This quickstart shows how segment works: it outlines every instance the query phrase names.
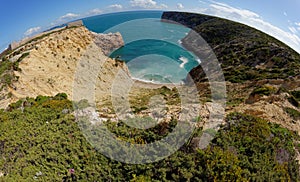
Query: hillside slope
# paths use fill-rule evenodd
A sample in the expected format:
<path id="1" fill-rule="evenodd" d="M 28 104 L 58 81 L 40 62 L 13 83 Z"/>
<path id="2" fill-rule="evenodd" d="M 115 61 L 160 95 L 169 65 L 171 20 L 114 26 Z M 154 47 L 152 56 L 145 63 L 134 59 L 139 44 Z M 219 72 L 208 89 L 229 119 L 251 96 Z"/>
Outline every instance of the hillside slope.
<path id="1" fill-rule="evenodd" d="M 28 43 L 4 57 L 14 64 L 18 68 L 7 71 L 13 80 L 3 86 L 2 92 L 3 98 L 0 103 L 0 107 L 5 108 L 10 103 L 26 97 L 35 97 L 39 95 L 43 95 L 52 96 L 62 92 L 66 93 L 69 97 L 75 100 L 80 98 L 73 98 L 73 88 L 82 83 L 90 83 L 93 79 L 95 84 L 96 75 L 101 75 L 102 80 L 97 80 L 97 84 L 95 92 L 97 97 L 102 97 L 111 87 L 113 79 L 121 68 L 127 73 L 129 73 L 125 64 L 121 62 L 108 58 L 104 53 L 124 45 L 124 43 L 120 34 L 97 34 L 91 32 L 82 26 L 82 27 L 67 28 L 36 39 Z M 104 41 L 108 42 L 113 40 L 114 44 L 103 44 Z M 77 96 L 82 94 L 84 99 L 85 93 L 77 93 Z"/>
<path id="2" fill-rule="evenodd" d="M 182 104 L 179 92 L 180 87 L 156 85 L 145 83 L 134 85 L 130 77 L 125 63 L 111 59 L 106 56 L 110 51 L 124 44 L 119 34 L 98 35 L 89 31 L 84 27 L 67 28 L 46 35 L 24 45 L 6 55 L 0 64 L 1 96 L 0 111 L 0 181 L 179 181 L 299 181 L 300 138 L 296 131 L 300 131 L 300 119 L 299 104 L 300 98 L 299 79 L 272 62 L 272 56 L 265 62 L 265 55 L 258 59 L 257 64 L 250 54 L 260 53 L 259 42 L 255 43 L 254 38 L 246 33 L 247 27 L 213 17 L 183 13 L 173 17 L 203 33 L 209 44 L 213 47 L 225 70 L 227 93 L 226 117 L 209 120 L 210 116 L 219 112 L 211 99 L 209 83 L 205 79 L 199 66 L 191 72 L 198 89 L 188 87 L 183 94 L 190 95 L 199 93 L 199 102 L 193 96 L 186 104 Z M 142 164 L 125 164 L 103 155 L 89 138 L 90 135 L 97 142 L 111 142 L 101 135 L 108 128 L 117 140 L 140 145 L 150 144 L 162 139 L 171 134 L 179 122 L 185 122 L 179 116 L 183 112 L 197 115 L 186 123 L 197 126 L 188 141 L 177 151 L 160 161 Z M 123 107 L 114 107 L 110 97 L 116 93 L 123 100 L 128 99 L 132 113 L 127 113 L 142 124 L 149 122 L 156 125 L 145 130 L 127 126 L 131 118 L 124 120 L 117 117 L 115 112 Z M 277 51 L 269 53 L 275 57 L 297 60 L 297 55 L 283 44 L 269 37 L 263 40 L 264 35 L 251 29 L 249 33 L 258 34 L 264 42 L 274 41 L 270 49 L 281 46 Z M 125 155 L 131 147 L 115 146 L 113 141 L 107 150 L 110 154 Z M 199 47 L 193 47 L 189 35 L 185 38 L 184 45 L 193 51 L 199 51 Z M 244 49 L 240 41 L 251 40 L 249 46 L 253 48 L 253 52 Z M 80 99 L 96 100 L 97 112 L 91 109 L 89 103 Z M 276 78 L 275 68 L 285 72 L 280 80 Z M 243 77 L 249 70 L 257 75 L 253 77 Z M 249 53 L 249 60 L 242 62 L 242 54 Z M 82 115 L 93 119 L 88 121 L 77 119 Z M 91 128 L 93 132 L 89 135 L 81 129 Z M 246 68 L 237 75 L 234 68 Z M 226 37 L 221 33 L 232 27 Z M 154 157 L 159 155 L 156 150 L 150 150 Z M 128 159 L 138 157 L 132 152 Z M 112 92 L 112 85 L 118 85 L 117 89 Z M 287 66 L 298 62 L 290 60 Z M 231 38 L 235 39 L 237 43 L 229 42 Z M 231 51 L 237 56 L 233 60 Z M 299 73 L 295 66 L 292 71 Z M 266 77 L 260 75 L 262 69 Z M 277 79 L 269 79 L 268 75 Z M 178 143 L 179 138 L 173 137 Z M 173 14 L 169 14 L 171 19 Z"/>
<path id="3" fill-rule="evenodd" d="M 0 181 L 169 181 L 299 181 L 300 121 L 300 91 L 298 73 L 298 61 L 299 55 L 282 43 L 262 33 L 243 25 L 209 16 L 184 13 L 164 13 L 164 17 L 180 22 L 202 33 L 215 52 L 224 70 L 227 90 L 226 117 L 209 117 L 222 113 L 223 109 L 212 102 L 210 87 L 200 66 L 191 71 L 192 78 L 196 81 L 197 89 L 184 85 L 157 85 L 135 82 L 131 79 L 127 67 L 123 62 L 111 59 L 106 56 L 110 51 L 124 44 L 119 34 L 98 35 L 89 31 L 84 27 L 64 28 L 33 40 L 5 55 L 0 64 L 1 94 L 0 106 L 7 109 L 0 109 Z M 171 155 L 157 162 L 146 161 L 142 164 L 125 164 L 110 158 L 116 155 L 124 156 L 130 151 L 132 144 L 138 144 L 142 149 L 125 156 L 128 162 L 146 149 L 145 145 L 161 140 L 172 134 L 179 122 L 196 126 L 187 142 Z M 116 140 L 128 143 L 124 146 L 116 145 L 101 134 L 106 133 L 108 128 Z M 189 33 L 184 40 L 184 46 L 190 50 L 201 52 L 201 48 L 194 47 Z M 127 126 L 135 121 L 143 125 L 151 124 L 150 128 L 144 129 Z M 126 118 L 117 117 L 116 111 L 125 109 Z M 197 97 L 187 98 L 184 104 L 182 95 L 199 95 L 199 103 Z M 118 96 L 120 104 L 113 105 L 111 96 Z M 109 143 L 109 149 L 97 145 L 103 140 Z M 148 150 L 155 159 L 161 151 Z M 204 54 L 199 54 L 203 64 L 207 64 Z M 91 102 L 96 101 L 96 109 L 82 98 Z M 181 138 L 169 137 L 175 144 Z M 188 119 L 179 116 L 183 113 L 191 115 Z M 99 152 L 107 149 L 109 156 Z M 92 131 L 90 135 L 83 130 L 88 128 Z M 87 120 L 81 120 L 79 116 L 87 116 Z M 130 109 L 123 107 L 128 102 Z M 170 150 L 169 145 L 161 147 Z M 247 56 L 247 60 L 242 60 L 243 56 Z M 284 70 L 287 64 L 289 71 Z M 90 141 L 95 138 L 96 144 Z"/>
<path id="4" fill-rule="evenodd" d="M 189 73 L 191 77 L 187 77 L 186 83 L 195 82 L 202 95 L 206 92 L 206 96 L 210 97 L 210 93 L 209 86 L 205 72 L 202 68 L 211 63 L 211 55 L 206 51 L 211 49 L 216 56 L 221 67 L 225 78 L 227 89 L 227 101 L 226 114 L 236 111 L 241 112 L 267 119 L 272 122 L 280 124 L 286 128 L 300 132 L 300 118 L 297 116 L 300 114 L 299 99 L 295 98 L 300 89 L 300 55 L 288 46 L 272 37 L 262 32 L 248 26 L 235 22 L 211 16 L 191 13 L 171 12 L 165 12 L 162 16 L 163 21 L 170 21 L 184 25 L 192 29 L 186 37 L 182 40 L 183 46 L 198 56 L 201 60 L 201 64 L 193 69 Z M 209 66 L 211 74 L 221 75 L 213 66 Z M 200 35 L 207 43 L 195 40 L 195 34 Z"/>
<path id="5" fill-rule="evenodd" d="M 210 16 L 198 14 L 173 12 L 166 12 L 162 15 L 162 19 L 174 21 L 190 28 L 201 36 L 209 45 L 215 54 L 223 70 L 226 81 L 235 82 L 242 82 L 252 80 L 270 79 L 273 78 L 275 79 L 299 76 L 300 72 L 300 55 L 288 46 L 272 37 L 260 31 L 245 25 L 232 21 Z M 184 46 L 189 50 L 193 51 L 201 60 L 203 65 L 207 64 L 207 58 L 204 50 L 203 52 L 200 44 L 197 48 L 192 46 L 192 42 L 194 41 L 193 32 L 190 32 L 182 41 Z M 190 73 L 194 81 L 202 81 L 205 79 L 205 75 L 200 65 L 191 71 Z"/>

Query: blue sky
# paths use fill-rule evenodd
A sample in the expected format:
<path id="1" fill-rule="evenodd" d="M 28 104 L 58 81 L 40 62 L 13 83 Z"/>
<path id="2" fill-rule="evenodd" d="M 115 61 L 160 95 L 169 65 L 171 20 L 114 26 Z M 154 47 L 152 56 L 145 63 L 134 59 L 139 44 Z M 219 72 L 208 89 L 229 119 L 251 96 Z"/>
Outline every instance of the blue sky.
<path id="1" fill-rule="evenodd" d="M 190 0 L 186 1 L 180 0 L 93 0 L 6 0 L 0 0 L 1 4 L 0 11 L 0 20 L 1 24 L 0 33 L 0 50 L 6 48 L 9 43 L 15 40 L 19 40 L 25 37 L 62 23 L 78 18 L 118 11 L 141 10 L 146 9 L 169 10 L 185 11 L 201 13 L 222 17 L 247 24 L 265 32 L 273 36 L 289 45 L 300 53 L 300 2 L 299 0 L 243 0 L 239 1 L 235 0 Z"/>

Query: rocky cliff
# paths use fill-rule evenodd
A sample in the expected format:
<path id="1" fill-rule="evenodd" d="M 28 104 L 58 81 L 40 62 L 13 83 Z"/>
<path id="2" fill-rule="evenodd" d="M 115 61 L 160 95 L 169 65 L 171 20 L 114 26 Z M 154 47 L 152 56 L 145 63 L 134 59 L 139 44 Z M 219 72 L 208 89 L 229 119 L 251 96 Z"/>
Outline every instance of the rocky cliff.
<path id="1" fill-rule="evenodd" d="M 0 105 L 3 109 L 10 103 L 16 101 L 21 98 L 30 97 L 35 97 L 39 95 L 47 95 L 52 96 L 58 93 L 64 92 L 71 98 L 73 98 L 73 93 L 74 85 L 79 85 L 78 82 L 84 83 L 84 80 L 88 82 L 96 76 L 93 75 L 101 75 L 101 79 L 98 78 L 95 90 L 97 92 L 96 97 L 103 97 L 104 93 L 108 92 L 112 84 L 113 79 L 120 69 L 122 69 L 129 74 L 125 63 L 113 60 L 106 56 L 110 51 L 118 48 L 124 44 L 120 34 L 99 34 L 93 33 L 82 26 L 81 27 L 67 28 L 52 32 L 49 34 L 41 36 L 8 54 L 4 59 L 9 59 L 17 68 L 12 70 L 9 75 L 15 78 L 6 85 L 2 85 L 2 97 Z M 83 68 L 89 68 L 89 71 L 82 73 Z"/>
<path id="2" fill-rule="evenodd" d="M 92 33 L 93 37 L 94 37 L 94 41 L 102 50 L 105 55 L 108 56 L 115 50 L 123 46 L 124 46 L 124 42 L 122 37 L 120 33 L 118 32 L 116 33 L 110 33 L 106 34 L 96 33 Z"/>
<path id="3" fill-rule="evenodd" d="M 300 95 L 299 78 L 293 76 L 283 79 L 262 79 L 258 77 L 252 79 L 236 77 L 240 83 L 235 83 L 226 75 L 227 98 L 226 119 L 219 115 L 224 109 L 218 104 L 212 102 L 210 89 L 211 85 L 201 75 L 201 69 L 195 68 L 192 74 L 198 89 L 184 85 L 153 85 L 145 82 L 135 86 L 124 63 L 108 58 L 105 54 L 123 44 L 118 34 L 101 35 L 95 34 L 82 27 L 73 27 L 55 31 L 36 38 L 11 52 L 6 52 L 0 64 L 0 75 L 1 107 L 5 107 L 8 103 L 21 99 L 4 110 L 0 110 L 0 181 L 75 181 L 117 181 L 121 179 L 125 181 L 186 181 L 249 181 L 254 180 L 299 181 L 299 135 L 284 128 L 300 132 L 300 114 L 299 109 Z M 194 21 L 192 28 L 210 21 L 208 17 L 183 13 L 172 18 L 180 17 L 180 22 L 188 24 Z M 188 135 L 181 135 L 185 127 L 181 127 L 185 120 L 197 127 L 187 142 L 177 151 L 171 145 L 179 142 Z M 120 155 L 126 157 L 126 162 L 144 159 L 140 154 L 149 154 L 161 161 L 151 163 L 152 159 L 142 161 L 144 165 L 121 164 L 112 157 Z M 203 62 L 207 64 L 205 47 L 197 47 L 197 42 L 188 35 L 185 46 L 195 53 L 199 52 Z M 154 144 L 155 148 L 160 145 L 155 144 L 158 140 L 168 142 L 158 149 L 176 152 L 163 160 L 160 151 L 149 149 L 146 144 Z M 229 42 L 222 44 L 224 37 L 219 33 L 217 37 L 209 37 L 219 41 L 220 46 L 229 50 L 236 45 Z M 118 145 L 105 135 L 109 133 L 96 123 L 107 121 L 104 126 L 111 132 L 114 140 L 124 142 L 125 146 Z M 86 101 L 78 102 L 78 111 L 75 115 L 73 101 L 85 99 L 91 102 L 96 100 L 97 108 L 91 107 Z M 230 69 L 230 53 L 218 54 L 218 58 L 224 58 L 224 63 L 228 63 L 224 68 Z M 125 120 L 115 115 L 122 110 L 127 103 L 130 109 L 125 107 L 126 116 Z M 112 146 L 102 155 L 102 140 Z M 74 119 L 81 116 L 88 117 L 91 123 Z M 264 70 L 264 65 L 256 65 L 258 70 L 250 66 L 253 71 Z M 111 96 L 119 96 L 113 108 Z M 236 54 L 243 50 L 242 46 L 231 51 Z M 220 26 L 218 32 L 226 31 L 226 26 Z M 231 67 L 239 69 L 239 65 L 233 62 Z M 138 146 L 142 148 L 133 151 L 131 147 Z M 176 130 L 181 133 L 179 137 L 173 134 Z M 291 51 L 281 55 L 295 55 Z M 129 126 L 147 126 L 144 129 Z M 91 130 L 91 135 L 81 129 Z M 231 71 L 224 72 L 238 77 Z M 32 98 L 38 95 L 56 96 L 52 97 L 39 96 Z M 297 72 L 297 65 L 291 70 Z M 270 75 L 276 77 L 276 71 Z M 193 19 L 185 19 L 185 15 Z M 94 146 L 92 141 L 98 143 Z M 242 38 L 232 35 L 237 39 Z M 208 44 L 213 45 L 213 40 Z"/>

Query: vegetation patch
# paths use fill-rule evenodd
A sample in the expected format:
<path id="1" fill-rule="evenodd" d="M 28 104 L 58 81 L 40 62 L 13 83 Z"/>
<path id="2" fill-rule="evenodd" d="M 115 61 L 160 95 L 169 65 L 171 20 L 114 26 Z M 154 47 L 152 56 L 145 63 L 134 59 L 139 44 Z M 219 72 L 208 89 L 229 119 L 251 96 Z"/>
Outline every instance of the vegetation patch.
<path id="1" fill-rule="evenodd" d="M 299 107 L 300 103 L 299 105 L 300 99 L 300 91 L 295 91 L 297 90 L 293 91 L 290 92 L 291 96 L 291 97 L 288 98 L 288 100 L 293 106 L 298 107 Z"/>
<path id="2" fill-rule="evenodd" d="M 244 98 L 234 98 L 230 99 L 229 101 L 227 101 L 226 105 L 229 106 L 234 106 L 234 107 L 239 105 L 243 103 L 245 100 Z"/>
<path id="3" fill-rule="evenodd" d="M 299 136 L 295 133 L 283 128 L 276 124 L 269 123 L 261 119 L 251 116 L 238 113 L 229 114 L 226 119 L 228 124 L 221 129 L 214 140 L 212 146 L 218 149 L 221 148 L 224 153 L 229 152 L 228 157 L 232 157 L 235 161 L 231 168 L 236 169 L 235 173 L 238 174 L 240 180 L 243 179 L 247 181 L 256 181 L 260 179 L 263 180 L 272 179 L 273 181 L 288 180 L 295 181 L 299 180 L 299 168 L 298 164 L 295 160 L 296 156 L 294 149 L 294 140 L 299 140 Z M 213 173 L 219 176 L 218 180 L 227 179 L 221 176 L 229 175 L 233 173 L 225 173 L 220 171 L 216 173 Z M 215 169 L 222 169 L 217 165 L 221 161 L 218 161 Z M 235 157 L 229 155 L 233 153 Z M 260 171 L 260 173 L 254 172 L 256 171 Z"/>
<path id="4" fill-rule="evenodd" d="M 299 104 L 298 99 L 296 99 L 293 95 L 289 97 L 288 100 L 293 106 L 298 107 L 299 107 Z"/>
<path id="5" fill-rule="evenodd" d="M 24 53 L 21 55 L 22 56 L 18 58 L 17 62 L 20 62 L 25 58 L 27 57 L 31 54 L 28 52 Z"/>
<path id="6" fill-rule="evenodd" d="M 13 64 L 10 60 L 3 60 L 5 61 L 1 61 L 0 64 L 0 75 L 2 75 L 5 71 L 10 70 Z"/>
<path id="7" fill-rule="evenodd" d="M 268 85 L 263 85 L 265 86 L 261 86 L 257 87 L 254 89 L 246 100 L 245 103 L 248 104 L 252 104 L 260 100 L 262 96 L 269 96 L 276 93 L 276 88 Z"/>
<path id="8" fill-rule="evenodd" d="M 299 141 L 299 136 L 292 132 L 277 125 L 269 123 L 261 119 L 238 113 L 229 114 L 226 119 L 227 125 L 222 127 L 219 131 L 207 130 L 208 133 L 212 133 L 215 137 L 209 146 L 203 150 L 196 148 L 189 142 L 167 158 L 157 162 L 146 164 L 126 164 L 110 159 L 103 155 L 87 141 L 79 127 L 80 121 L 75 120 L 71 112 L 62 112 L 66 109 L 73 111 L 73 103 L 67 99 L 65 94 L 59 94 L 53 97 L 41 96 L 34 98 L 26 98 L 10 105 L 8 110 L 0 110 L 0 170 L 4 175 L 0 180 L 7 181 L 31 181 L 35 180 L 42 181 L 144 181 L 150 180 L 155 181 L 248 181 L 267 180 L 279 181 L 283 180 L 292 181 L 299 181 L 299 167 L 296 158 L 294 142 Z M 119 139 L 133 144 L 144 144 L 158 141 L 171 134 L 178 123 L 174 118 L 170 123 L 162 123 L 145 130 L 129 127 L 126 123 L 121 121 L 117 123 L 108 121 L 104 123 L 106 128 Z M 200 127 L 193 132 L 192 137 L 200 137 L 203 132 Z M 113 154 L 122 154 L 125 148 L 114 148 Z M 140 121 L 152 122 L 151 118 L 144 118 Z M 96 132 L 97 125 L 92 125 Z"/>
<path id="9" fill-rule="evenodd" d="M 287 107 L 283 109 L 285 110 L 285 112 L 291 116 L 289 117 L 291 117 L 296 120 L 300 120 L 300 112 L 292 108 Z"/>
<path id="10" fill-rule="evenodd" d="M 180 98 L 178 90 L 176 88 L 170 89 L 168 87 L 164 86 L 163 87 L 155 89 L 143 89 L 139 90 L 139 94 L 134 94 L 139 96 L 131 96 L 129 99 L 130 104 L 132 109 L 134 113 L 139 113 L 149 108 L 150 100 L 152 97 L 159 96 L 165 101 L 166 105 L 179 105 L 181 101 Z"/>
<path id="11" fill-rule="evenodd" d="M 275 87 L 264 85 L 266 86 L 261 86 L 256 88 L 252 91 L 251 95 L 258 95 L 262 96 L 264 95 L 268 96 L 275 93 L 276 92 L 276 88 Z"/>
<path id="12" fill-rule="evenodd" d="M 222 68 L 224 74 L 225 80 L 235 83 L 241 83 L 249 80 L 253 81 L 265 79 L 286 79 L 300 74 L 300 55 L 295 51 L 285 44 L 270 36 L 260 31 L 243 24 L 220 18 L 200 14 L 173 12 L 165 12 L 163 15 L 164 18 L 178 22 L 191 28 L 201 36 L 213 50 Z M 196 81 L 201 82 L 206 81 L 204 72 L 200 65 L 191 71 L 191 77 Z M 193 36 L 188 36 L 183 39 L 183 47 L 194 49 L 190 46 L 194 40 Z M 206 59 L 206 54 L 197 54 L 202 61 L 202 66 L 210 63 L 205 61 Z M 199 45 L 200 50 L 202 45 Z"/>
<path id="13" fill-rule="evenodd" d="M 19 62 L 21 62 L 25 57 L 29 56 L 29 52 L 25 53 L 24 53 L 17 61 L 13 62 L 10 60 L 4 57 L 0 63 L 0 78 L 1 82 L 0 84 L 1 88 L 0 91 L 1 91 L 6 87 L 11 85 L 13 81 L 17 81 L 19 77 L 15 76 L 14 71 L 21 71 L 21 69 L 19 67 Z"/>
<path id="14" fill-rule="evenodd" d="M 300 98 L 300 91 L 292 91 L 291 93 L 299 102 Z"/>

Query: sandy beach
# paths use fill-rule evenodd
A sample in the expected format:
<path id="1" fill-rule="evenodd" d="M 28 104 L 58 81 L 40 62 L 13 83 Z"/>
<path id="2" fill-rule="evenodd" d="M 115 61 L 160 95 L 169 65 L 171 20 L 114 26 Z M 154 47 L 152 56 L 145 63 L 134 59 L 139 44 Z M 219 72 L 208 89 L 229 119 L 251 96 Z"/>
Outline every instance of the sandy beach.
<path id="1" fill-rule="evenodd" d="M 169 87 L 167 88 L 171 89 L 175 87 L 182 86 L 182 84 L 176 83 L 156 83 L 143 81 L 136 79 L 133 78 L 132 80 L 134 81 L 134 87 L 140 88 L 155 89 L 160 88 L 164 86 Z"/>

